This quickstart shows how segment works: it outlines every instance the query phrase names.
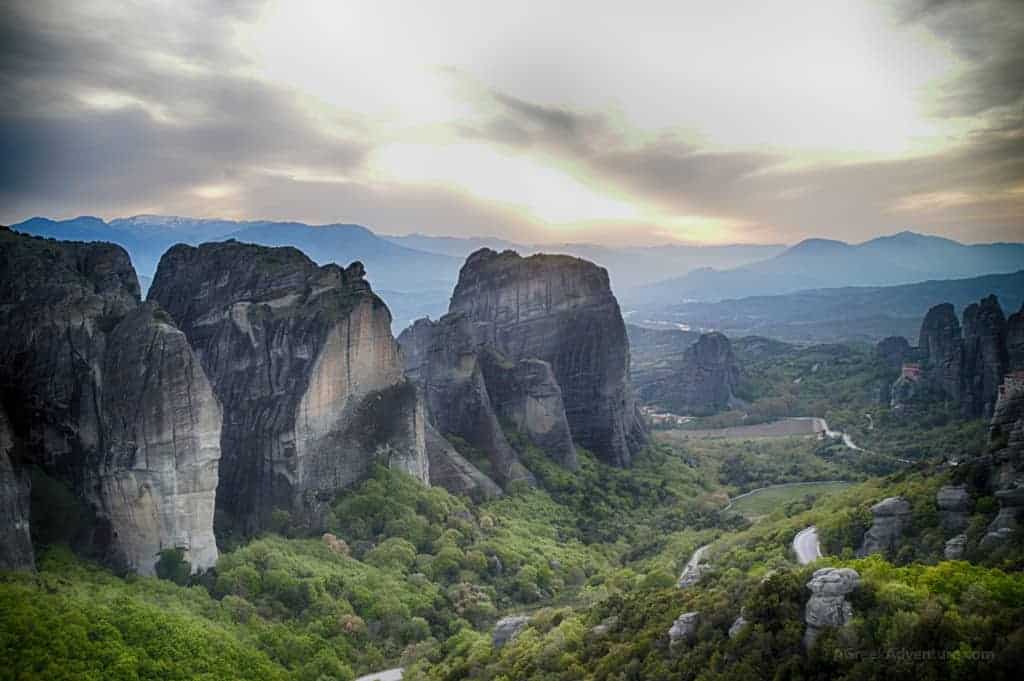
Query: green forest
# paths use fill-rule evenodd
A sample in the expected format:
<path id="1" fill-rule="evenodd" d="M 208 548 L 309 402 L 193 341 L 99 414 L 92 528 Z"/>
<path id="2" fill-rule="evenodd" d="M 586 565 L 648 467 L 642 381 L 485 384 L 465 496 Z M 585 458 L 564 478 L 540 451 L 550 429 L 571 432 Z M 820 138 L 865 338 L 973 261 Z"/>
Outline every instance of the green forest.
<path id="1" fill-rule="evenodd" d="M 500 498 L 479 504 L 418 483 L 404 474 L 379 466 L 370 479 L 335 498 L 323 534 L 305 535 L 283 511 L 274 515 L 274 531 L 226 546 L 215 568 L 193 576 L 174 550 L 159 556 L 158 579 L 117 574 L 70 553 L 55 533 L 40 538 L 37 574 L 0 574 L 0 643 L 5 661 L 0 679 L 259 679 L 342 680 L 400 665 L 410 680 L 501 679 L 956 679 L 986 673 L 991 678 L 1014 678 L 1024 653 L 1024 549 L 1018 542 L 953 561 L 942 560 L 943 534 L 935 502 L 937 488 L 968 474 L 946 463 L 950 456 L 973 457 L 986 450 L 985 425 L 934 410 L 896 421 L 878 401 L 876 383 L 885 375 L 867 349 L 830 347 L 761 354 L 744 373 L 744 390 L 752 408 L 792 415 L 820 414 L 852 434 L 869 451 L 857 452 L 811 437 L 689 439 L 661 430 L 629 469 L 612 468 L 581 449 L 579 471 L 566 471 L 521 439 L 509 437 L 536 476 L 536 485 L 516 483 Z M 852 625 L 824 632 L 810 652 L 801 647 L 808 581 L 816 568 L 853 567 L 863 583 L 851 597 Z M 898 550 L 887 557 L 854 554 L 871 522 L 870 506 L 895 494 L 909 500 L 912 514 Z M 825 558 L 799 566 L 790 547 L 796 533 L 812 524 L 818 528 Z M 666 634 L 676 617 L 691 610 L 702 613 L 695 637 L 687 646 L 671 646 Z M 528 625 L 506 646 L 492 646 L 491 628 L 509 613 L 529 616 Z M 698 585 L 680 590 L 675 582 L 695 548 L 706 545 L 706 568 Z M 798 486 L 727 508 L 730 498 L 771 484 L 838 480 L 844 484 Z M 997 510 L 994 500 L 982 498 L 972 508 L 967 531 L 974 544 Z M 702 428 L 724 425 L 730 417 L 724 414 L 703 419 Z M 728 631 L 741 613 L 747 624 L 731 638 Z"/>

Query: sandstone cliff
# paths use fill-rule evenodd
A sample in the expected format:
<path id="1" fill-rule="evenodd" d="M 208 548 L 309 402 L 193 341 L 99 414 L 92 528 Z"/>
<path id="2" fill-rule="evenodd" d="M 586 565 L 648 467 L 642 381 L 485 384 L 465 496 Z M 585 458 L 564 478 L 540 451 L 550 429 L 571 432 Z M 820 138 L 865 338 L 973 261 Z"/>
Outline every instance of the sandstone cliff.
<path id="1" fill-rule="evenodd" d="M 0 231 L 0 345 L 0 385 L 12 435 L 21 443 L 23 463 L 30 463 L 72 490 L 95 517 L 70 539 L 75 547 L 121 567 L 151 575 L 160 549 L 181 547 L 194 569 L 211 567 L 218 557 L 212 528 L 221 413 L 204 374 L 182 334 L 156 306 L 140 306 L 138 281 L 126 253 L 120 247 L 99 243 L 54 242 Z"/>
<path id="2" fill-rule="evenodd" d="M 205 567 L 216 564 L 217 552 L 212 523 L 217 488 L 222 413 L 211 387 L 184 334 L 174 326 L 169 317 L 153 303 L 147 303 L 128 314 L 110 335 L 104 360 L 101 408 L 107 419 L 104 465 L 96 479 L 101 491 L 97 500 L 117 533 L 119 540 L 131 548 L 127 561 L 141 571 L 163 547 L 184 547 L 192 564 Z"/>
<path id="3" fill-rule="evenodd" d="M 484 248 L 470 255 L 462 268 L 448 311 L 465 315 L 482 341 L 512 363 L 532 359 L 548 362 L 558 384 L 573 442 L 590 450 L 607 463 L 625 466 L 646 441 L 646 435 L 628 379 L 630 359 L 625 326 L 616 300 L 611 290 L 606 270 L 584 260 L 568 256 L 536 255 L 524 258 L 512 251 L 497 252 Z"/>
<path id="4" fill-rule="evenodd" d="M 231 241 L 194 246 L 175 246 L 162 256 L 149 296 L 167 310 L 187 335 L 224 409 L 217 505 L 227 528 L 249 533 L 267 526 L 273 509 L 285 509 L 313 527 L 318 525 L 327 504 L 337 491 L 366 477 L 375 461 L 407 471 L 426 483 L 428 476 L 423 410 L 412 386 L 404 380 L 397 346 L 390 332 L 391 315 L 384 303 L 372 292 L 359 262 L 345 269 L 333 264 L 319 267 L 295 248 L 270 248 Z"/>
<path id="5" fill-rule="evenodd" d="M 682 362 L 668 375 L 641 386 L 639 390 L 640 396 L 646 401 L 656 403 L 676 413 L 703 415 L 714 413 L 728 406 L 734 400 L 733 393 L 739 381 L 739 370 L 729 339 L 721 333 L 715 332 L 701 335 L 699 339 L 685 351 Z"/>

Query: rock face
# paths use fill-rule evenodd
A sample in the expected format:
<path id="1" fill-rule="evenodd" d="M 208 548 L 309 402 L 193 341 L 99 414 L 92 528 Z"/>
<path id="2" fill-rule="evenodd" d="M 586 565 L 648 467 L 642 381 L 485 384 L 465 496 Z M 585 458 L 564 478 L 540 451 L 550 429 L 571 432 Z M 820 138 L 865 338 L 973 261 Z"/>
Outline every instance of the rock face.
<path id="1" fill-rule="evenodd" d="M 1006 335 L 1007 357 L 1010 371 L 1019 371 L 1024 370 L 1024 305 L 1020 310 L 1012 314 L 1007 318 L 1006 329 Z"/>
<path id="2" fill-rule="evenodd" d="M 699 339 L 685 351 L 681 364 L 673 373 L 643 386 L 639 394 L 644 400 L 657 403 L 674 412 L 688 414 L 710 414 L 725 408 L 733 399 L 733 392 L 739 382 L 739 371 L 729 339 L 720 332 L 701 334 Z"/>
<path id="3" fill-rule="evenodd" d="M 99 243 L 54 242 L 0 231 L 0 299 L 0 380 L 11 433 L 23 446 L 23 458 L 71 489 L 96 517 L 71 540 L 76 548 L 121 567 L 152 575 L 159 550 L 180 547 L 195 570 L 212 566 L 218 556 L 213 534 L 213 498 L 217 483 L 221 412 L 204 373 L 182 333 L 156 305 L 139 305 L 139 285 L 126 253 L 120 247 Z"/>
<path id="4" fill-rule="evenodd" d="M 899 336 L 892 336 L 884 339 L 877 344 L 875 351 L 877 356 L 884 360 L 887 365 L 892 369 L 899 370 L 907 359 L 913 355 L 913 350 L 906 338 Z"/>
<path id="5" fill-rule="evenodd" d="M 860 579 L 859 575 L 855 570 L 848 568 L 823 568 L 816 571 L 806 586 L 812 592 L 805 609 L 805 621 L 806 627 L 803 641 L 806 648 L 812 647 L 821 631 L 826 628 L 845 626 L 853 617 L 852 607 L 845 597 L 859 587 Z"/>
<path id="6" fill-rule="evenodd" d="M 511 362 L 503 358 L 496 351 L 488 351 L 481 354 L 484 377 L 494 409 L 500 421 L 509 424 L 559 464 L 574 471 L 578 467 L 578 463 L 560 387 L 548 362 L 532 358 Z"/>
<path id="7" fill-rule="evenodd" d="M 963 384 L 963 395 L 961 399 L 961 409 L 965 414 L 992 417 L 999 387 L 1009 366 L 1006 338 L 1006 321 L 996 297 L 991 295 L 965 309 L 963 316 L 964 347 Z"/>
<path id="8" fill-rule="evenodd" d="M 690 643 L 695 639 L 697 628 L 699 627 L 701 616 L 700 612 L 688 612 L 680 615 L 674 622 L 668 632 L 670 646 L 675 646 L 680 643 Z"/>
<path id="9" fill-rule="evenodd" d="M 930 308 L 922 323 L 919 340 L 919 346 L 924 356 L 928 379 L 952 400 L 959 401 L 962 387 L 963 351 L 961 328 L 952 304 L 944 303 Z"/>
<path id="10" fill-rule="evenodd" d="M 749 622 L 741 613 L 733 622 L 728 631 L 728 635 L 730 639 L 734 638 L 739 635 Z"/>
<path id="11" fill-rule="evenodd" d="M 990 548 L 1004 542 L 1012 536 L 1018 534 L 1024 521 L 1024 487 L 1019 486 L 1014 488 L 999 490 L 994 494 L 999 504 L 999 511 L 987 529 L 986 535 L 982 539 L 981 544 L 982 548 Z"/>
<path id="12" fill-rule="evenodd" d="M 428 422 L 426 426 L 426 442 L 429 465 L 430 484 L 442 487 L 455 494 L 463 495 L 480 502 L 503 495 L 501 488 L 475 466 L 456 451 L 448 441 Z"/>
<path id="13" fill-rule="evenodd" d="M 423 394 L 430 423 L 444 436 L 457 436 L 487 457 L 486 473 L 503 485 L 516 480 L 526 480 L 530 476 L 504 433 L 493 405 L 485 378 L 482 356 L 487 350 L 478 339 L 473 326 L 465 316 L 448 314 L 437 322 L 421 319 L 399 336 L 405 361 L 406 374 Z"/>
<path id="14" fill-rule="evenodd" d="M 606 618 L 600 623 L 591 629 L 591 634 L 595 637 L 602 637 L 608 635 L 618 624 L 619 618 L 613 615 Z"/>
<path id="15" fill-rule="evenodd" d="M 211 387 L 184 334 L 172 324 L 169 317 L 153 303 L 146 303 L 129 314 L 111 334 L 104 364 L 103 412 L 110 418 L 105 440 L 106 468 L 101 478 L 103 499 L 113 527 L 122 529 L 118 538 L 132 548 L 128 563 L 140 570 L 164 547 L 184 547 L 195 566 L 214 566 L 218 557 L 212 526 L 218 478 L 222 413 Z"/>
<path id="16" fill-rule="evenodd" d="M 990 524 L 980 544 L 982 549 L 990 550 L 999 546 L 1019 531 L 1024 519 L 1024 375 L 1018 370 L 1008 374 L 1000 388 L 990 424 L 989 447 L 991 453 L 973 460 L 969 464 L 973 469 L 971 477 L 976 480 L 983 480 L 981 487 L 983 492 L 994 496 L 999 504 L 999 512 Z"/>
<path id="17" fill-rule="evenodd" d="M 874 505 L 871 510 L 874 517 L 872 526 L 867 532 L 864 537 L 863 543 L 858 552 L 861 557 L 875 553 L 890 555 L 898 548 L 904 527 L 909 518 L 911 511 L 910 503 L 901 497 L 890 497 Z"/>
<path id="18" fill-rule="evenodd" d="M 492 643 L 495 648 L 503 647 L 507 643 L 513 640 L 529 622 L 529 616 L 508 616 L 498 621 L 494 627 L 492 637 Z"/>
<path id="19" fill-rule="evenodd" d="M 919 380 L 916 380 L 908 376 L 902 375 L 892 384 L 890 391 L 889 404 L 891 409 L 897 413 L 904 413 L 908 412 L 912 405 L 919 397 L 922 391 L 922 387 Z"/>
<path id="20" fill-rule="evenodd" d="M 989 486 L 992 490 L 1009 489 L 1024 484 L 1024 376 L 1015 373 L 1006 378 L 999 394 L 989 429 L 990 447 L 996 451 L 992 454 L 990 468 L 988 472 Z"/>
<path id="21" fill-rule="evenodd" d="M 34 570 L 34 554 L 30 533 L 30 485 L 28 477 L 13 461 L 16 456 L 14 435 L 1 404 L 0 407 L 0 570 Z"/>
<path id="22" fill-rule="evenodd" d="M 1024 360 L 1024 316 L 1019 313 L 1006 320 L 996 296 L 991 295 L 964 309 L 962 326 L 957 319 L 953 306 L 948 303 L 935 306 L 926 315 L 921 327 L 919 348 L 912 353 L 913 358 L 922 358 L 922 385 L 912 385 L 904 375 L 892 386 L 892 405 L 896 408 L 904 407 L 913 399 L 937 396 L 956 403 L 965 418 L 992 417 L 1000 386 L 1008 372 L 1018 369 Z"/>
<path id="23" fill-rule="evenodd" d="M 969 513 L 971 505 L 971 498 L 965 486 L 958 485 L 956 486 L 945 486 L 939 489 L 936 495 L 936 502 L 939 509 L 940 523 L 947 532 L 959 533 L 967 527 Z"/>
<path id="24" fill-rule="evenodd" d="M 606 270 L 584 260 L 568 256 L 536 255 L 524 259 L 513 251 L 498 252 L 484 248 L 467 257 L 451 300 L 449 313 L 461 313 L 474 325 L 482 341 L 513 363 L 527 358 L 548 362 L 560 389 L 572 440 L 612 465 L 626 466 L 647 439 L 628 379 L 630 360 L 626 329 L 616 300 L 611 291 Z"/>
<path id="25" fill-rule="evenodd" d="M 149 295 L 167 310 L 188 337 L 224 409 L 217 508 L 228 527 L 249 534 L 267 526 L 273 509 L 284 509 L 311 527 L 319 526 L 324 509 L 338 490 L 365 478 L 375 461 L 403 470 L 426 482 L 428 473 L 423 410 L 413 387 L 403 379 L 398 347 L 390 333 L 390 313 L 365 280 L 363 266 L 357 262 L 345 269 L 333 264 L 319 267 L 295 248 L 270 248 L 231 241 L 192 247 L 179 244 L 163 254 Z"/>
<path id="26" fill-rule="evenodd" d="M 943 553 L 945 560 L 958 560 L 962 558 L 965 552 L 968 539 L 966 534 L 959 534 L 946 541 Z"/>

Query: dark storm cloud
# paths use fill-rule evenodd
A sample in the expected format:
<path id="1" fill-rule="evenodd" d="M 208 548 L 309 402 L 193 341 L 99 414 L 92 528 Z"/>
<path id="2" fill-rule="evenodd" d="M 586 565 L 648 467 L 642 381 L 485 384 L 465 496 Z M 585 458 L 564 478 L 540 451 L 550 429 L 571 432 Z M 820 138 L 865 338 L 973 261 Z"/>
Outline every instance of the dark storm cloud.
<path id="1" fill-rule="evenodd" d="M 467 133 L 522 148 L 532 148 L 570 156 L 598 175 L 639 193 L 673 202 L 680 201 L 686 203 L 700 196 L 730 197 L 732 185 L 740 178 L 778 163 L 780 157 L 764 153 L 705 151 L 670 134 L 632 145 L 607 117 L 596 114 L 582 114 L 552 107 L 543 107 L 497 92 L 490 92 L 489 96 L 500 111 L 485 127 Z"/>
<path id="2" fill-rule="evenodd" d="M 252 16 L 256 3 L 235 1 L 206 4 L 203 11 L 165 12 L 142 7 L 137 15 L 103 17 L 43 3 L 15 3 L 0 26 L 0 71 L 6 95 L 0 106 L 0 150 L 0 205 L 6 215 L 23 211 L 49 213 L 51 204 L 79 206 L 77 210 L 121 204 L 140 205 L 168 199 L 197 186 L 231 181 L 260 166 L 310 167 L 340 173 L 361 163 L 367 148 L 357 140 L 358 126 L 347 120 L 328 121 L 347 134 L 340 137 L 304 111 L 297 94 L 246 75 L 244 62 L 229 48 L 234 22 Z M 81 101 L 91 96 L 100 98 L 99 105 Z M 103 107 L 103 98 L 121 98 Z"/>
<path id="3" fill-rule="evenodd" d="M 1018 116 L 1024 119 L 1024 41 L 1024 3 L 1019 0 L 930 0 L 908 2 L 900 8 L 906 23 L 922 25 L 930 30 L 966 62 L 966 70 L 951 83 L 938 104 L 938 112 L 945 115 L 958 116 L 976 115 L 997 107 L 1017 106 Z"/>

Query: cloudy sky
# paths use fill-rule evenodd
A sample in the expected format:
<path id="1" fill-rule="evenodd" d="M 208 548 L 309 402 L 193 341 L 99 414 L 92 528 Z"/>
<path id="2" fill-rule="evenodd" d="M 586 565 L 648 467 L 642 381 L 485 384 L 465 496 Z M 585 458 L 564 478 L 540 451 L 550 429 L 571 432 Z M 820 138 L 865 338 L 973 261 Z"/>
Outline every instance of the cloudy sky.
<path id="1" fill-rule="evenodd" d="M 119 2 L 28 0 L 7 2 L 0 24 L 0 221 L 10 224 L 34 215 L 115 217 L 143 213 L 361 223 L 383 233 L 488 234 L 524 241 L 669 242 L 792 242 L 809 235 L 856 241 L 908 228 L 969 241 L 1024 240 L 1024 4 L 1017 0 L 719 0 L 504 2 L 449 0 L 255 0 Z"/>

